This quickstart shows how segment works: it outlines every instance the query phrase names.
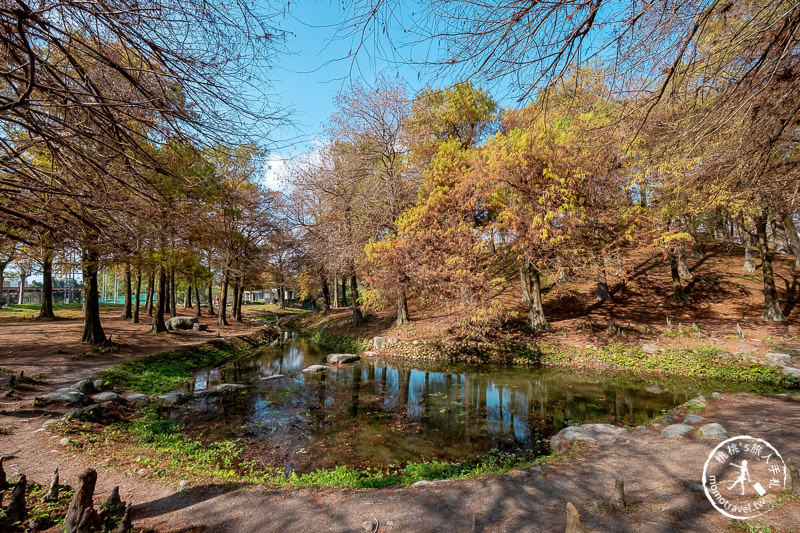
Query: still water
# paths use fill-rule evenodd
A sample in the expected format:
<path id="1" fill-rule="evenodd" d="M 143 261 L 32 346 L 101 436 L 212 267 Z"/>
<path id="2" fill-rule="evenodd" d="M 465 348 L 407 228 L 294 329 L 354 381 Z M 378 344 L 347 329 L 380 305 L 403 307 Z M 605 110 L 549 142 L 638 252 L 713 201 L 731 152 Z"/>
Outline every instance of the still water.
<path id="1" fill-rule="evenodd" d="M 302 369 L 313 364 L 324 364 L 326 356 L 305 339 L 288 336 L 254 352 L 252 356 L 223 367 L 196 374 L 192 387 L 197 390 L 221 383 L 249 383 L 248 393 L 195 401 L 178 413 L 192 432 L 205 439 L 243 438 L 248 457 L 272 466 L 300 472 L 343 465 L 361 467 L 399 465 L 409 461 L 428 460 L 466 461 L 495 449 L 517 453 L 547 454 L 550 436 L 566 426 L 586 422 L 605 422 L 623 425 L 640 425 L 697 395 L 714 391 L 748 390 L 741 384 L 683 379 L 645 379 L 602 373 L 585 374 L 558 370 L 504 366 L 438 364 L 370 359 L 315 375 L 301 374 Z M 281 374 L 283 378 L 268 380 L 262 379 Z"/>

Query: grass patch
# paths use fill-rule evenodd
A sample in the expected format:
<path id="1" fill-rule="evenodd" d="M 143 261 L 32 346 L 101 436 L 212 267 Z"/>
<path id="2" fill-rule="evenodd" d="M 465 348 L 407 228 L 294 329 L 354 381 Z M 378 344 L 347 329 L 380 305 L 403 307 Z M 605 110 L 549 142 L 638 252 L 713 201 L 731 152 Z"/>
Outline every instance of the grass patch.
<path id="1" fill-rule="evenodd" d="M 215 341 L 189 348 L 175 350 L 138 359 L 130 360 L 114 365 L 100 374 L 100 378 L 109 386 L 132 390 L 147 394 L 156 394 L 174 390 L 184 384 L 199 370 L 220 365 L 245 350 L 249 350 L 274 338 L 277 334 L 271 329 L 265 329 L 259 334 L 237 339 Z"/>
<path id="2" fill-rule="evenodd" d="M 350 353 L 359 354 L 367 349 L 369 342 L 367 339 L 349 336 L 332 334 L 317 329 L 312 335 L 310 339 L 320 350 L 335 353 Z"/>

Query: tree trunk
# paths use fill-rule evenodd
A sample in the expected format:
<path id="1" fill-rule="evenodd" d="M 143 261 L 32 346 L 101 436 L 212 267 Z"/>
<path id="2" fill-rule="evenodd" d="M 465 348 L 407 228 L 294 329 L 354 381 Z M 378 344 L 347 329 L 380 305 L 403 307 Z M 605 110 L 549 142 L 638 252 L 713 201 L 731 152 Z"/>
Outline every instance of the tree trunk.
<path id="1" fill-rule="evenodd" d="M 200 299 L 199 286 L 196 282 L 193 282 L 194 289 L 195 293 L 195 298 L 196 304 L 194 316 L 197 318 L 201 318 L 201 308 L 202 308 Z"/>
<path id="2" fill-rule="evenodd" d="M 135 286 L 133 307 L 131 320 L 132 324 L 139 324 L 140 306 L 141 287 L 142 281 L 142 272 L 141 265 L 137 265 L 136 270 L 136 282 Z"/>
<path id="3" fill-rule="evenodd" d="M 166 331 L 165 316 L 166 302 L 168 297 L 167 288 L 167 277 L 164 265 L 160 265 L 158 268 L 158 291 L 155 304 L 155 312 L 153 315 L 152 328 L 152 332 L 159 333 Z"/>
<path id="4" fill-rule="evenodd" d="M 406 295 L 404 285 L 399 285 L 398 294 L 396 301 L 396 311 L 395 326 L 401 326 L 406 323 L 410 322 Z"/>
<path id="5" fill-rule="evenodd" d="M 18 305 L 22 305 L 24 302 L 24 291 L 26 279 L 26 274 L 24 269 L 20 269 L 20 279 L 18 295 Z"/>
<path id="6" fill-rule="evenodd" d="M 540 274 L 538 270 L 532 267 L 528 264 L 527 267 L 531 281 L 530 292 L 529 313 L 527 321 L 528 326 L 534 331 L 545 331 L 549 329 L 549 325 L 544 314 L 541 290 Z"/>
<path id="7" fill-rule="evenodd" d="M 339 303 L 339 289 L 338 278 L 335 277 L 333 281 L 333 286 L 334 290 L 333 293 L 333 306 L 334 308 L 338 308 L 340 304 Z"/>
<path id="8" fill-rule="evenodd" d="M 214 316 L 215 314 L 214 308 L 213 291 L 213 280 L 210 280 L 208 284 L 208 294 L 207 311 L 210 316 Z"/>
<path id="9" fill-rule="evenodd" d="M 766 322 L 785 322 L 787 321 L 778 304 L 778 298 L 774 278 L 770 252 L 768 247 L 768 243 L 766 229 L 766 218 L 762 215 L 756 219 L 756 229 L 759 249 L 761 257 L 763 282 L 764 286 L 764 311 L 761 318 Z"/>
<path id="10" fill-rule="evenodd" d="M 126 319 L 132 319 L 133 316 L 132 311 L 132 297 L 131 274 L 130 262 L 126 262 L 125 266 L 124 279 L 123 283 L 125 292 L 124 297 L 124 306 L 121 318 Z"/>
<path id="11" fill-rule="evenodd" d="M 607 279 L 607 275 L 606 270 L 604 265 L 600 265 L 598 269 L 597 287 L 595 297 L 596 300 L 600 301 L 604 301 L 611 300 L 611 296 L 608 288 Z"/>
<path id="12" fill-rule="evenodd" d="M 233 318 L 238 322 L 242 322 L 241 309 L 241 302 L 243 295 L 242 288 L 237 277 L 237 279 L 234 284 L 234 290 L 233 313 Z"/>
<path id="13" fill-rule="evenodd" d="M 163 276 L 165 276 L 164 301 L 164 311 L 165 315 L 170 314 L 170 297 L 171 291 L 169 281 L 169 274 L 166 268 Z M 161 290 L 160 283 L 159 286 L 158 293 L 160 296 Z"/>
<path id="14" fill-rule="evenodd" d="M 348 307 L 348 300 L 346 292 L 346 281 L 347 281 L 345 277 L 343 277 L 342 280 L 342 293 L 340 302 L 342 307 Z"/>
<path id="15" fill-rule="evenodd" d="M 529 264 L 526 262 L 521 265 L 519 269 L 521 288 L 521 300 L 524 302 L 531 302 L 531 279 L 530 275 Z"/>
<path id="16" fill-rule="evenodd" d="M 5 297 L 5 293 L 3 289 L 4 283 L 4 274 L 6 263 L 0 263 L 0 307 L 4 307 L 6 302 Z"/>
<path id="17" fill-rule="evenodd" d="M 689 300 L 682 288 L 681 279 L 679 272 L 678 260 L 675 252 L 671 252 L 669 253 L 673 291 L 673 299 L 681 302 Z"/>
<path id="18" fill-rule="evenodd" d="M 786 213 L 783 217 L 783 223 L 787 234 L 787 238 L 791 246 L 791 250 L 795 258 L 795 268 L 800 270 L 800 237 L 798 237 L 798 232 L 790 213 Z"/>
<path id="19" fill-rule="evenodd" d="M 83 288 L 84 306 L 84 324 L 81 342 L 94 345 L 100 345 L 107 342 L 100 320 L 99 309 L 98 278 L 97 280 L 98 269 L 99 251 L 96 245 L 88 245 L 83 249 L 82 256 Z"/>
<path id="20" fill-rule="evenodd" d="M 55 319 L 53 308 L 53 296 L 52 271 L 53 251 L 51 247 L 44 247 L 43 252 L 42 271 L 43 275 L 42 302 L 38 319 Z"/>
<path id="21" fill-rule="evenodd" d="M 678 271 L 681 278 L 687 280 L 693 280 L 694 278 L 688 267 L 687 259 L 686 254 L 686 248 L 684 243 L 680 243 L 678 247 L 677 255 L 678 267 Z"/>
<path id="22" fill-rule="evenodd" d="M 358 327 L 362 326 L 364 322 L 362 313 L 358 305 L 358 294 L 357 279 L 355 274 L 353 274 L 350 279 L 351 289 L 352 311 L 352 323 L 353 327 Z"/>
<path id="23" fill-rule="evenodd" d="M 773 219 L 772 222 L 773 233 L 775 242 L 775 249 L 776 253 L 780 253 L 791 254 L 792 252 L 789 242 L 787 232 L 784 227 L 782 219 L 781 221 Z"/>
<path id="24" fill-rule="evenodd" d="M 327 281 L 324 276 L 321 276 L 322 289 L 323 305 L 323 311 L 327 313 L 331 310 L 331 303 L 330 290 Z"/>
<path id="25" fill-rule="evenodd" d="M 742 240 L 744 241 L 745 251 L 745 259 L 743 267 L 743 271 L 750 273 L 754 273 L 756 269 L 754 260 L 752 252 L 752 237 L 749 231 L 742 229 Z"/>
<path id="26" fill-rule="evenodd" d="M 155 272 L 151 268 L 148 281 L 148 286 L 145 305 L 146 307 L 147 316 L 153 317 L 153 301 L 155 285 Z"/>
<path id="27" fill-rule="evenodd" d="M 170 270 L 170 284 L 169 282 L 170 292 L 169 296 L 170 300 L 170 317 L 173 318 L 177 316 L 177 295 L 175 277 L 175 269 L 173 266 Z"/>
<path id="28" fill-rule="evenodd" d="M 279 295 L 279 308 L 284 310 L 286 306 L 285 301 L 285 295 L 283 286 L 278 287 Z"/>
<path id="29" fill-rule="evenodd" d="M 223 274 L 223 281 L 221 289 L 219 309 L 218 312 L 218 325 L 229 325 L 226 317 L 227 311 L 226 312 L 227 302 L 227 296 L 229 284 L 229 274 L 226 268 Z"/>
<path id="30" fill-rule="evenodd" d="M 193 285 L 189 284 L 187 286 L 185 295 L 184 300 L 184 304 L 183 306 L 185 310 L 187 309 L 191 309 L 193 308 L 192 297 L 192 286 Z"/>

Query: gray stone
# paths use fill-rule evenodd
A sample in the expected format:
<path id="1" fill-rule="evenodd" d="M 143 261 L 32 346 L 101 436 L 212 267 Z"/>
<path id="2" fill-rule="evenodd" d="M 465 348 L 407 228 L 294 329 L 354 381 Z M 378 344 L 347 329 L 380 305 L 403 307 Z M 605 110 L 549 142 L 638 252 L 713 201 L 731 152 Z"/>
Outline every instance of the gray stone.
<path id="1" fill-rule="evenodd" d="M 192 330 L 197 331 L 207 331 L 208 327 L 208 325 L 206 324 L 196 323 L 192 325 Z"/>
<path id="2" fill-rule="evenodd" d="M 373 347 L 377 350 L 382 350 L 386 344 L 386 337 L 376 336 L 373 340 Z"/>
<path id="3" fill-rule="evenodd" d="M 670 412 L 663 416 L 661 420 L 663 423 L 670 424 L 675 423 L 679 419 L 679 415 L 675 412 L 674 411 L 670 411 Z"/>
<path id="4" fill-rule="evenodd" d="M 728 432 L 718 423 L 710 423 L 700 427 L 699 430 L 702 439 L 727 439 L 729 436 Z"/>
<path id="5" fill-rule="evenodd" d="M 184 394 L 178 391 L 174 391 L 159 395 L 157 397 L 158 402 L 163 406 L 169 406 L 173 405 L 177 403 L 184 398 Z"/>
<path id="6" fill-rule="evenodd" d="M 661 433 L 663 438 L 681 438 L 694 429 L 693 427 L 687 424 L 681 423 L 670 425 L 664 428 Z"/>
<path id="7" fill-rule="evenodd" d="M 276 374 L 276 375 L 264 377 L 260 378 L 260 381 L 268 381 L 280 379 L 285 377 L 285 375 L 281 374 Z"/>
<path id="8" fill-rule="evenodd" d="M 110 402 L 116 402 L 120 400 L 120 396 L 116 393 L 108 391 L 106 392 L 102 392 L 91 396 L 92 400 L 99 403 Z"/>
<path id="9" fill-rule="evenodd" d="M 627 434 L 626 430 L 609 424 L 586 424 L 579 426 L 572 426 L 563 429 L 551 438 L 551 451 L 560 451 L 568 448 L 573 441 L 584 441 L 595 442 L 603 444 L 610 444 L 618 441 Z"/>
<path id="10" fill-rule="evenodd" d="M 688 406 L 698 406 L 705 407 L 707 406 L 708 398 L 704 396 L 700 396 L 696 397 L 686 402 L 687 407 Z"/>
<path id="11" fill-rule="evenodd" d="M 643 425 L 639 425 L 635 427 L 635 429 L 640 430 L 646 430 L 647 428 L 647 427 Z"/>
<path id="12" fill-rule="evenodd" d="M 94 390 L 95 389 L 96 391 L 100 391 L 104 388 L 104 383 L 102 379 L 97 379 L 93 381 Z"/>
<path id="13" fill-rule="evenodd" d="M 320 373 L 325 371 L 329 368 L 328 367 L 324 365 L 312 365 L 302 370 L 303 373 Z"/>
<path id="14" fill-rule="evenodd" d="M 57 419 L 48 419 L 43 423 L 42 427 L 45 428 L 49 427 L 49 426 L 57 423 L 60 421 Z"/>
<path id="15" fill-rule="evenodd" d="M 685 424 L 696 424 L 701 422 L 705 420 L 704 417 L 697 415 L 693 414 L 689 414 L 684 417 L 683 422 Z"/>
<path id="16" fill-rule="evenodd" d="M 651 354 L 655 354 L 657 353 L 659 348 L 656 344 L 643 344 L 641 348 L 645 353 Z"/>
<path id="17" fill-rule="evenodd" d="M 537 466 L 532 466 L 534 467 L 529 468 L 529 470 L 531 473 L 540 474 L 542 473 L 542 468 Z"/>
<path id="18" fill-rule="evenodd" d="M 78 390 L 73 388 L 63 388 L 45 395 L 38 399 L 46 403 L 50 402 L 63 403 L 67 405 L 83 405 L 88 403 L 88 398 L 85 394 Z"/>
<path id="19" fill-rule="evenodd" d="M 343 353 L 336 354 L 332 353 L 327 355 L 327 364 L 345 364 L 355 362 L 360 360 L 360 356 L 355 354 L 351 354 Z"/>
<path id="20" fill-rule="evenodd" d="M 65 437 L 61 439 L 60 439 L 59 443 L 63 446 L 69 446 L 71 443 L 71 439 L 70 441 L 69 437 Z"/>
<path id="21" fill-rule="evenodd" d="M 183 490 L 187 489 L 190 485 L 190 483 L 186 480 L 181 480 L 179 484 L 179 490 L 183 491 Z"/>
<path id="22" fill-rule="evenodd" d="M 95 388 L 94 385 L 93 380 L 87 379 L 83 379 L 73 385 L 71 388 L 75 389 L 85 394 L 91 394 L 95 392 Z"/>
<path id="23" fill-rule="evenodd" d="M 718 392 L 713 392 L 711 396 L 712 396 L 713 399 L 719 400 L 724 399 L 724 395 Z"/>
<path id="24" fill-rule="evenodd" d="M 412 484 L 412 487 L 420 487 L 430 485 L 436 483 L 433 481 L 425 480 L 421 480 Z"/>
<path id="25" fill-rule="evenodd" d="M 138 404 L 145 405 L 150 403 L 150 398 L 144 394 L 134 393 L 125 395 L 122 397 L 126 402 Z"/>
<path id="26" fill-rule="evenodd" d="M 694 482 L 689 482 L 688 486 L 692 491 L 699 492 L 704 492 L 704 488 L 702 484 Z"/>
<path id="27" fill-rule="evenodd" d="M 796 379 L 800 379 L 800 368 L 790 367 L 786 366 L 788 367 L 784 367 L 782 372 L 786 376 Z"/>
<path id="28" fill-rule="evenodd" d="M 165 323 L 168 330 L 184 330 L 193 329 L 194 324 L 198 323 L 198 319 L 194 317 L 174 317 L 169 319 Z"/>
<path id="29" fill-rule="evenodd" d="M 245 390 L 246 386 L 242 384 L 223 383 L 217 386 L 217 391 L 220 393 L 226 393 L 237 392 Z"/>
<path id="30" fill-rule="evenodd" d="M 767 359 L 774 364 L 780 366 L 790 366 L 794 363 L 791 355 L 783 353 L 767 353 L 766 356 Z"/>
<path id="31" fill-rule="evenodd" d="M 91 416 L 98 415 L 101 410 L 99 404 L 92 404 L 82 408 L 76 408 L 72 410 L 64 417 L 68 420 L 75 418 L 79 418 L 87 415 Z"/>

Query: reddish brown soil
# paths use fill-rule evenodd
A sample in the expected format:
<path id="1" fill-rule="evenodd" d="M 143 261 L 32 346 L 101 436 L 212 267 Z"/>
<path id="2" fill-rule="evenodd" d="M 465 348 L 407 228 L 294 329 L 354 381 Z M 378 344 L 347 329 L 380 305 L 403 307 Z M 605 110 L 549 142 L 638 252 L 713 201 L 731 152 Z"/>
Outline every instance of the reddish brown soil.
<path id="1" fill-rule="evenodd" d="M 788 324 L 765 324 L 760 319 L 763 309 L 763 285 L 760 262 L 756 258 L 756 273 L 743 273 L 743 249 L 725 244 L 707 245 L 705 258 L 687 260 L 695 280 L 682 282 L 690 301 L 684 303 L 673 301 L 669 265 L 654 249 L 636 252 L 619 267 L 615 266 L 607 268 L 608 283 L 613 297 L 611 301 L 599 302 L 594 299 L 596 284 L 594 275 L 575 276 L 567 283 L 551 286 L 544 295 L 544 309 L 552 330 L 542 334 L 525 333 L 526 304 L 521 301 L 519 282 L 508 283 L 500 293 L 479 300 L 484 303 L 493 299 L 501 301 L 506 313 L 506 319 L 496 319 L 486 332 L 477 327 L 453 328 L 454 324 L 465 323 L 474 315 L 478 306 L 421 308 L 411 304 L 412 323 L 393 328 L 389 311 L 375 313 L 376 317 L 360 328 L 349 327 L 350 313 L 348 309 L 338 309 L 328 316 L 318 314 L 310 323 L 331 323 L 335 332 L 363 336 L 384 335 L 409 340 L 417 339 L 434 340 L 470 337 L 475 340 L 529 340 L 571 346 L 656 343 L 663 345 L 714 345 L 732 352 L 766 352 L 772 347 L 780 348 L 781 342 L 800 341 L 800 271 L 793 270 L 794 258 L 787 255 L 776 255 L 773 260 L 777 290 L 782 309 L 788 320 Z M 668 318 L 674 330 L 696 326 L 703 332 L 672 336 L 666 335 Z M 612 319 L 625 332 L 620 336 L 605 333 Z M 743 341 L 737 335 L 737 324 L 746 337 Z M 544 280 L 545 286 L 553 280 Z"/>

